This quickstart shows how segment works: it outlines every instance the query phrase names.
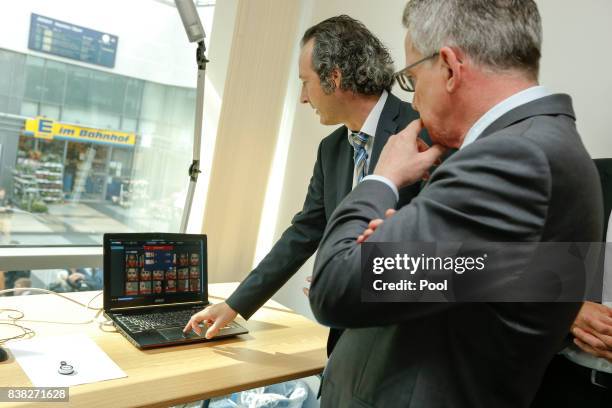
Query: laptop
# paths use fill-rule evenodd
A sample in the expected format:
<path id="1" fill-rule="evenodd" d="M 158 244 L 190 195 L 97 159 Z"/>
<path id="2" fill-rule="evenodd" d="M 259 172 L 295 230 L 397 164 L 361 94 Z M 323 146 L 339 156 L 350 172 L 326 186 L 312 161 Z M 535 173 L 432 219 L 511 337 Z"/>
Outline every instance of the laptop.
<path id="1" fill-rule="evenodd" d="M 183 329 L 192 315 L 208 305 L 207 270 L 207 244 L 206 235 L 160 233 L 114 233 L 104 235 L 103 249 L 104 265 L 104 299 L 103 306 L 105 315 L 114 322 L 115 327 L 135 346 L 142 349 L 204 341 L 210 341 L 203 337 L 208 327 L 203 323 L 201 337 L 192 331 L 184 335 Z M 232 321 L 220 330 L 219 334 L 212 340 L 248 333 L 247 329 Z"/>

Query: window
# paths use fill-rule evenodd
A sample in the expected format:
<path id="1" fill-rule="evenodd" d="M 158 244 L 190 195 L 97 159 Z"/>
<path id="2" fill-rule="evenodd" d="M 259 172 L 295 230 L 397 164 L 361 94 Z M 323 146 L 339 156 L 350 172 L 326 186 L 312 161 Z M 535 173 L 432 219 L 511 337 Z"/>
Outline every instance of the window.
<path id="1" fill-rule="evenodd" d="M 0 16 L 1 23 L 10 27 L 30 26 L 30 30 L 14 29 L 20 39 L 0 39 L 0 130 L 0 246 L 100 245 L 103 232 L 178 231 L 188 184 L 187 170 L 191 161 L 196 89 L 195 45 L 188 42 L 177 11 L 172 2 L 154 0 L 74 2 L 41 8 L 36 0 L 24 0 L 10 5 L 10 11 Z M 88 39 L 73 37 L 61 44 L 57 38 L 62 35 L 59 31 L 36 31 L 30 20 L 32 13 L 99 33 L 118 37 L 113 64 L 106 50 L 97 50 L 97 60 L 84 52 Z M 206 32 L 210 33 L 214 7 L 208 2 L 198 7 Z M 27 49 L 29 31 L 47 39 L 42 44 L 56 44 L 40 50 Z M 147 17 L 146 31 L 140 24 L 134 24 L 133 16 L 143 14 L 145 9 Z M 57 53 L 60 46 L 82 51 L 66 56 Z"/>

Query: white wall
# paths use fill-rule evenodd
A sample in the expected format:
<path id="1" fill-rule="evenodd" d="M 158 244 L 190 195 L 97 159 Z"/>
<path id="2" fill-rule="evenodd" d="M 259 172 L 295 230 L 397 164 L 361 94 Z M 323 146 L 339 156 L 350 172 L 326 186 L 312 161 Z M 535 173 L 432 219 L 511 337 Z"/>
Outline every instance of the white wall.
<path id="1" fill-rule="evenodd" d="M 572 95 L 578 119 L 577 124 L 587 149 L 594 158 L 612 157 L 612 125 L 608 125 L 612 110 L 612 77 L 609 73 L 612 58 L 608 52 L 612 35 L 612 3 L 608 0 L 584 0 L 580 2 L 569 0 L 536 0 L 543 18 L 544 40 L 540 82 L 554 92 L 565 92 Z M 292 133 L 279 136 L 289 138 L 284 179 L 280 193 L 276 193 L 278 211 L 273 238 L 277 239 L 288 225 L 292 217 L 302 206 L 320 139 L 331 132 L 334 128 L 321 125 L 309 106 L 300 105 L 296 102 Z M 403 37 L 405 32 L 401 24 L 401 16 L 406 0 L 371 1 L 367 0 L 306 0 L 310 8 L 304 18 L 307 27 L 329 17 L 340 14 L 347 14 L 362 21 L 388 46 L 395 61 L 396 70 L 404 66 Z M 304 278 L 312 272 L 312 258 L 275 296 L 276 300 L 308 316 L 312 316 L 306 297 L 301 294 L 301 288 L 305 286 Z M 288 86 L 298 87 L 297 66 L 293 77 Z M 401 99 L 407 99 L 407 95 L 399 91 L 396 86 L 395 92 Z M 300 38 L 295 38 L 297 47 Z"/>
<path id="2" fill-rule="evenodd" d="M 195 45 L 189 43 L 176 8 L 152 0 L 20 0 L 4 2 L 0 16 L 0 47 L 24 53 L 29 53 L 78 65 L 165 84 L 196 88 Z M 119 36 L 115 68 L 109 69 L 32 51 L 27 48 L 31 13 L 34 13 L 91 29 Z M 200 7 L 199 12 L 207 33 L 211 33 L 213 7 Z"/>
<path id="3" fill-rule="evenodd" d="M 612 2 L 608 0 L 584 0 L 577 2 L 570 0 L 536 0 L 543 20 L 543 53 L 540 82 L 551 90 L 566 93 L 572 96 L 577 117 L 578 129 L 589 152 L 593 158 L 612 157 L 612 126 L 609 121 L 612 114 L 612 77 L 610 70 L 612 63 L 612 56 L 609 51 L 612 38 Z"/>

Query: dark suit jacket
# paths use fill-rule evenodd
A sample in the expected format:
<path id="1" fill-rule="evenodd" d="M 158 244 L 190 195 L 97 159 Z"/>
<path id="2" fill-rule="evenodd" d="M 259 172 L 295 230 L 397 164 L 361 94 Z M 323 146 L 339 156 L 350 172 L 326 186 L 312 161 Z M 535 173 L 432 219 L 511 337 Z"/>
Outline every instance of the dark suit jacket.
<path id="1" fill-rule="evenodd" d="M 318 251 L 310 293 L 311 307 L 318 320 L 327 326 L 346 328 L 329 360 L 322 386 L 322 407 L 419 407 L 514 408 L 527 407 L 534 395 L 547 364 L 561 347 L 581 304 L 575 303 L 361 303 L 360 247 L 354 240 L 366 227 L 368 220 L 381 217 L 396 202 L 391 189 L 380 181 L 364 181 L 338 207 L 330 219 Z M 594 242 L 601 237 L 601 190 L 595 168 L 578 135 L 570 98 L 566 95 L 552 95 L 515 108 L 490 125 L 476 141 L 457 152 L 434 171 L 429 182 L 415 199 L 382 225 L 369 240 L 380 242 L 436 241 L 537 242 L 555 241 Z"/>
<path id="2" fill-rule="evenodd" d="M 353 150 L 348 141 L 346 127 L 342 126 L 321 141 L 305 201 L 302 210 L 295 215 L 290 225 L 268 254 L 252 272 L 243 280 L 237 289 L 227 300 L 227 304 L 247 319 L 281 288 L 316 250 L 324 231 L 327 221 L 341 200 L 351 191 L 354 167 L 353 158 Z M 389 94 L 378 123 L 368 171 L 373 171 L 381 151 L 389 136 L 401 130 L 410 122 L 419 117 L 409 104 L 401 101 L 393 95 Z M 401 190 L 400 206 L 407 203 L 419 193 L 419 183 Z M 329 354 L 339 333 L 332 333 L 328 347 Z"/>

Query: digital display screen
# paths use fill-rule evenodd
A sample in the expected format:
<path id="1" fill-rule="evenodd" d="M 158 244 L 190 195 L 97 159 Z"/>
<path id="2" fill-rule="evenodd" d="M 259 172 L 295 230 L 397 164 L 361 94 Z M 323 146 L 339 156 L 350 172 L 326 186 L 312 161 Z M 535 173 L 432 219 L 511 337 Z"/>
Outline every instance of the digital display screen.
<path id="1" fill-rule="evenodd" d="M 160 238 L 144 240 L 135 240 L 131 238 L 121 239 L 114 238 L 105 243 L 105 261 L 108 265 L 109 274 L 104 274 L 108 279 L 110 286 L 109 300 L 114 303 L 133 303 L 144 304 L 169 303 L 193 300 L 201 300 L 205 293 L 203 289 L 206 284 L 205 273 L 206 262 L 205 239 L 168 239 Z"/>
<path id="2" fill-rule="evenodd" d="M 28 48 L 37 51 L 110 68 L 114 68 L 118 42 L 118 36 L 93 30 L 80 26 L 32 13 L 31 18 Z"/>

